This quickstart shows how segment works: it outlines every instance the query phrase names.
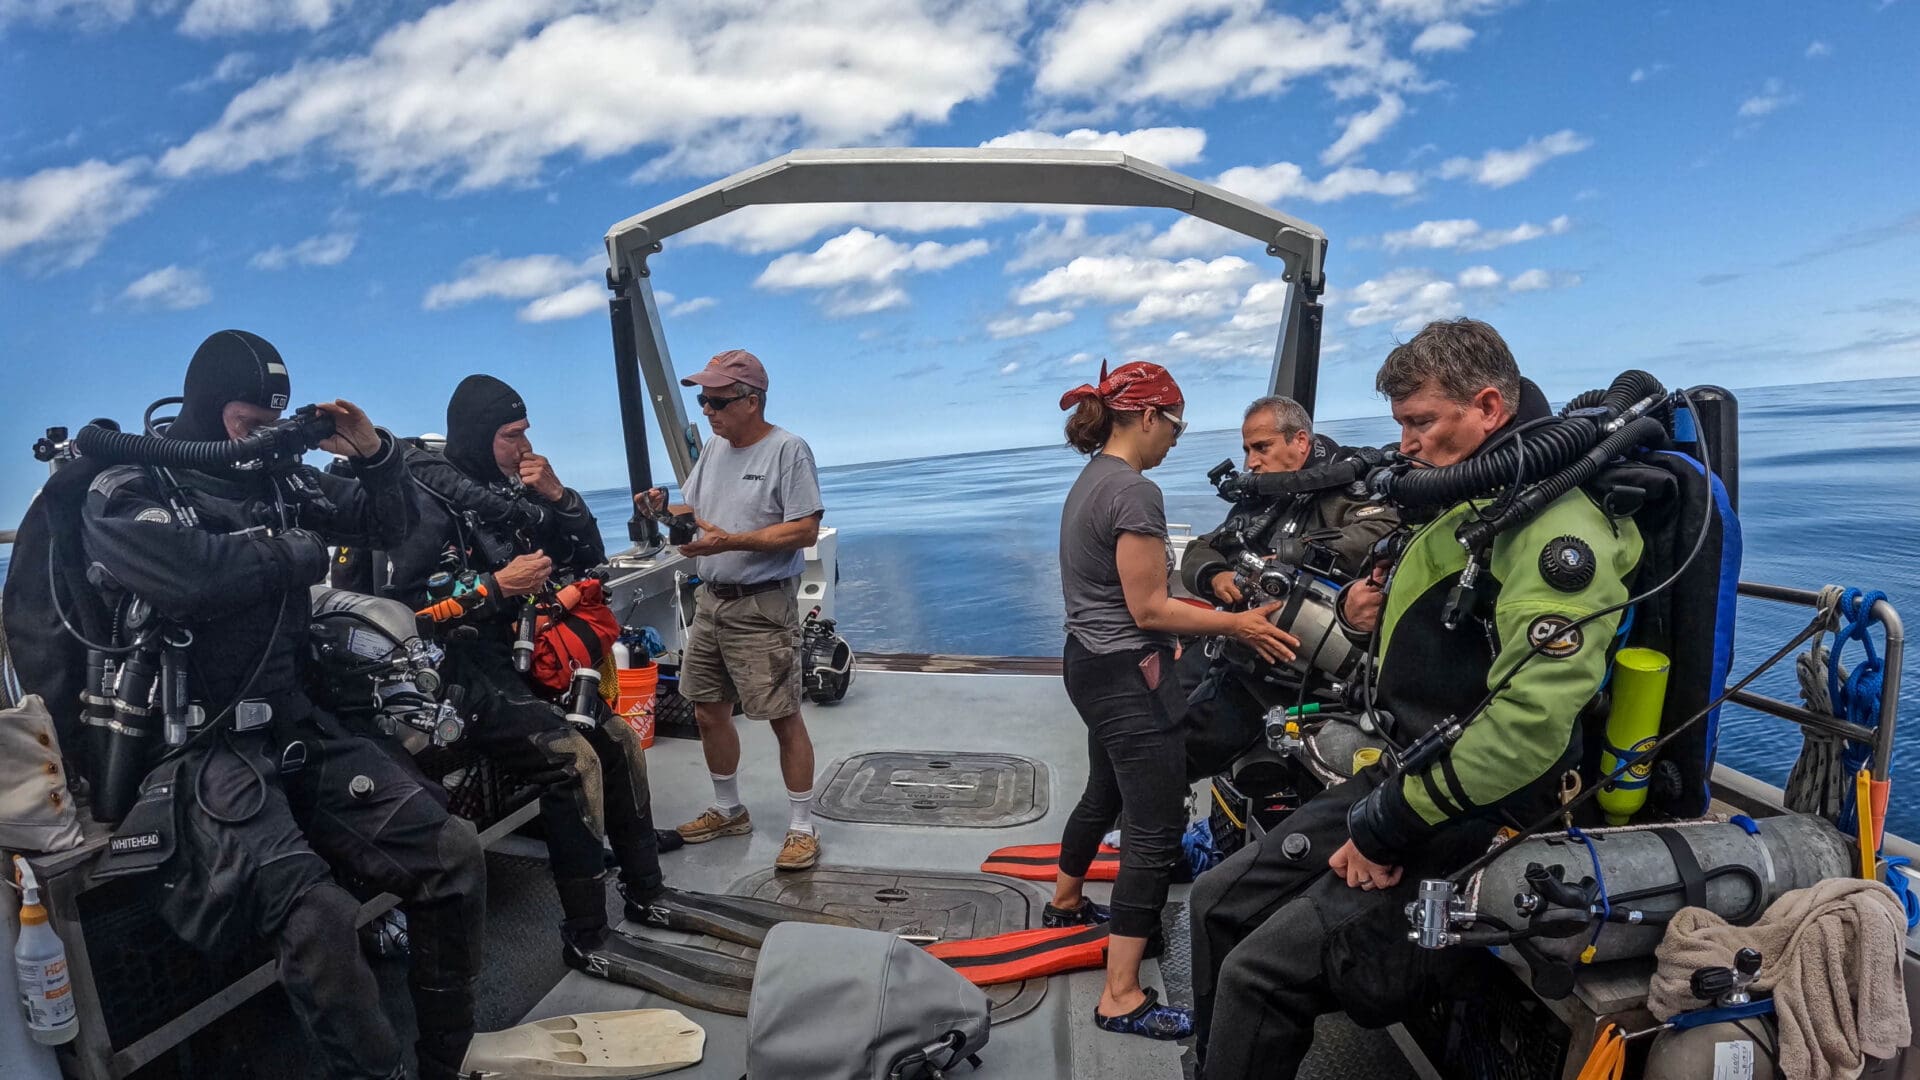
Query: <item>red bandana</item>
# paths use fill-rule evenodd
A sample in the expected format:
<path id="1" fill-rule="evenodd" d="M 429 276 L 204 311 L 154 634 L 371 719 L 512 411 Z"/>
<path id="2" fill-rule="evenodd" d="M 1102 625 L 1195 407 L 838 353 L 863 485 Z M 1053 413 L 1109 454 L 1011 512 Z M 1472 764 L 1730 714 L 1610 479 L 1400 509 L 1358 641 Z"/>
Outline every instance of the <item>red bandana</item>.
<path id="1" fill-rule="evenodd" d="M 1104 360 L 1098 386 L 1083 384 L 1063 394 L 1060 404 L 1062 411 L 1072 409 L 1087 398 L 1098 397 L 1115 411 L 1141 411 L 1155 407 L 1177 408 L 1184 403 L 1182 392 L 1170 374 L 1160 365 L 1142 361 L 1128 363 L 1108 374 Z"/>

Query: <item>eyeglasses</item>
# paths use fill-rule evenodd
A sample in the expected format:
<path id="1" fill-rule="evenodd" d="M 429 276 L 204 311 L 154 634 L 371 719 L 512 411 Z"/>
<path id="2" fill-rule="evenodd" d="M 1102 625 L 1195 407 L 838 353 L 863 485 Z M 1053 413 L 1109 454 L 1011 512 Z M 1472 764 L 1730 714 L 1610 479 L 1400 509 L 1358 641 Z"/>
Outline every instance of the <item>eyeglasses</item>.
<path id="1" fill-rule="evenodd" d="M 1159 410 L 1161 416 L 1175 427 L 1176 439 L 1184 434 L 1188 426 L 1188 422 L 1178 413 L 1163 408 Z"/>
<path id="2" fill-rule="evenodd" d="M 696 401 L 700 407 L 718 412 L 723 410 L 733 403 L 753 397 L 753 394 L 749 393 L 728 397 L 714 397 L 702 394 L 696 395 Z"/>

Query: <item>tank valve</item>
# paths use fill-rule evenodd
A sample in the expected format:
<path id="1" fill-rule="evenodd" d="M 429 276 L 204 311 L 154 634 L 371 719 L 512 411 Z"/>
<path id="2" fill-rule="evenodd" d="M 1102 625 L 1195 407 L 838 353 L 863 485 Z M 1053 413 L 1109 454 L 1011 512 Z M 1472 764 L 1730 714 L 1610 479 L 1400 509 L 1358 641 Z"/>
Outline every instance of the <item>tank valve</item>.
<path id="1" fill-rule="evenodd" d="M 1459 944 L 1462 936 L 1453 930 L 1453 923 L 1467 918 L 1464 902 L 1455 896 L 1455 884 L 1447 879 L 1425 879 L 1421 882 L 1418 898 L 1406 905 L 1406 914 L 1414 928 L 1408 932 L 1408 940 L 1423 948 L 1437 950 Z"/>

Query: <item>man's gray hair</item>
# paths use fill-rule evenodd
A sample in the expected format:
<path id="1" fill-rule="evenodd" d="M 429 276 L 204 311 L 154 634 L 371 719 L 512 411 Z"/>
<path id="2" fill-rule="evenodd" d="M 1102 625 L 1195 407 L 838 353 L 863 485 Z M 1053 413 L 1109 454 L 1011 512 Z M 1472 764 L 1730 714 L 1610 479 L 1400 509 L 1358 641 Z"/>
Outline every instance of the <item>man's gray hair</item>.
<path id="1" fill-rule="evenodd" d="M 1519 407 L 1521 374 L 1506 342 L 1487 322 L 1465 318 L 1430 322 L 1410 340 L 1392 349 L 1376 376 L 1376 391 L 1395 403 L 1415 393 L 1430 382 L 1450 400 L 1463 406 L 1488 386 L 1499 390 L 1510 411 Z"/>
<path id="2" fill-rule="evenodd" d="M 1313 429 L 1311 415 L 1293 398 L 1277 395 L 1259 397 L 1247 407 L 1242 421 L 1251 419 L 1269 409 L 1283 439 L 1290 440 L 1303 431 L 1311 434 Z"/>

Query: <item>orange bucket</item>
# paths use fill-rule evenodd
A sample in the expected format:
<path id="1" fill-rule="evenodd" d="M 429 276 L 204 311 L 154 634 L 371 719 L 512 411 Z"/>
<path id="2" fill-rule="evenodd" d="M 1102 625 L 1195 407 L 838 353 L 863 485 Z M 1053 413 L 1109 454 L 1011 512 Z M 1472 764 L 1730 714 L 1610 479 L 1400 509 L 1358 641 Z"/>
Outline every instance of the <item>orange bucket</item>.
<path id="1" fill-rule="evenodd" d="M 655 706 L 659 669 L 656 664 L 649 663 L 646 667 L 617 669 L 618 698 L 615 709 L 640 737 L 642 747 L 652 747 L 655 736 Z"/>

